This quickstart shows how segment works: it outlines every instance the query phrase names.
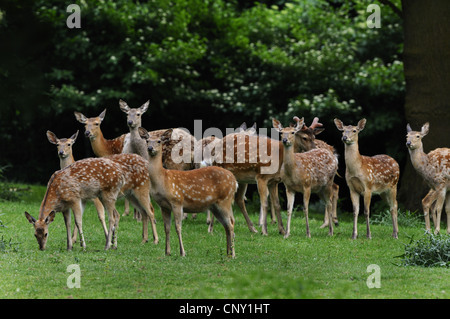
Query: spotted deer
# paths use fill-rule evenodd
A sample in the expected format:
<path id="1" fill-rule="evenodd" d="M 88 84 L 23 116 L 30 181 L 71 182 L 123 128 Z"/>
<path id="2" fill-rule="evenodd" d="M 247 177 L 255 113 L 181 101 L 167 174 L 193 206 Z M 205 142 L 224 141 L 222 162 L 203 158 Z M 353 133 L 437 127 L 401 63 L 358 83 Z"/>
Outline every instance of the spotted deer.
<path id="1" fill-rule="evenodd" d="M 213 136 L 209 136 L 197 141 L 197 147 L 195 148 L 195 152 L 200 152 L 201 157 L 203 160 L 199 163 L 195 163 L 195 167 L 198 168 L 205 166 L 211 165 L 212 159 L 215 155 L 216 148 L 220 151 L 222 147 L 223 139 Z M 234 132 L 227 135 L 228 140 L 233 134 L 252 135 L 257 135 L 257 127 L 255 122 L 249 129 L 247 126 L 246 122 L 243 122 Z M 239 201 L 245 201 L 245 193 L 248 185 L 238 184 L 239 191 L 237 196 Z M 207 223 L 209 226 L 208 231 L 212 233 L 214 220 L 214 216 L 212 216 L 208 210 L 207 215 Z M 256 232 L 256 230 L 254 227 L 249 230 Z M 195 154 L 193 158 L 197 158 L 197 154 Z"/>
<path id="2" fill-rule="evenodd" d="M 130 108 L 126 102 L 121 99 L 120 98 L 119 103 L 120 108 L 127 116 L 127 124 L 130 130 L 129 137 L 125 141 L 122 151 L 122 153 L 131 153 L 138 154 L 148 161 L 148 153 L 146 149 L 146 145 L 144 141 L 139 137 L 138 129 L 142 124 L 142 115 L 148 110 L 149 102 L 148 101 L 138 108 Z M 134 217 L 137 221 L 141 221 L 142 217 L 140 212 L 135 209 L 134 212 Z M 129 211 L 129 205 L 127 205 L 128 208 L 124 214 L 124 216 L 128 215 Z"/>
<path id="3" fill-rule="evenodd" d="M 441 215 L 444 203 L 447 216 L 447 233 L 450 233 L 450 148 L 438 148 L 426 154 L 423 149 L 422 139 L 429 133 L 429 123 L 427 122 L 422 127 L 420 131 L 413 131 L 408 123 L 407 128 L 406 145 L 410 155 L 411 163 L 420 176 L 422 176 L 426 183 L 431 188 L 427 195 L 422 199 L 422 204 L 427 232 L 431 230 L 430 223 L 429 213 L 433 203 L 435 204 L 436 215 L 432 214 L 435 228 L 435 234 L 438 234 L 440 230 L 440 223 Z"/>
<path id="4" fill-rule="evenodd" d="M 150 183 L 148 176 L 148 162 L 136 154 L 121 154 L 108 157 L 96 158 L 90 158 L 77 161 L 63 169 L 55 172 L 51 177 L 47 185 L 47 190 L 40 207 L 38 220 L 25 211 L 26 219 L 34 226 L 36 239 L 41 250 L 45 250 L 49 232 L 48 225 L 53 222 L 57 212 L 63 212 L 67 233 L 67 250 L 72 250 L 72 238 L 70 232 L 70 209 L 73 211 L 83 249 L 86 248 L 82 225 L 82 215 L 86 201 L 99 197 L 108 213 L 109 224 L 108 235 L 106 241 L 105 250 L 109 249 L 113 241 L 113 247 L 117 249 L 117 229 L 120 217 L 115 208 L 116 199 L 120 195 L 124 195 L 135 205 L 149 217 L 152 226 L 154 243 L 158 244 L 158 236 L 154 222 L 154 213 L 150 205 L 149 189 Z"/>
<path id="5" fill-rule="evenodd" d="M 316 135 L 317 135 L 324 131 L 323 124 L 319 122 L 319 118 L 316 116 L 310 126 L 303 125 L 302 129 L 297 132 L 295 136 L 294 152 L 299 153 L 311 150 L 316 148 L 329 150 L 332 153 L 337 155 L 335 148 L 322 140 L 316 139 Z M 337 208 L 337 204 L 339 195 L 339 184 L 333 183 L 332 206 L 333 223 L 338 226 Z M 321 228 L 327 227 L 329 222 L 327 213 L 326 215 L 325 213 L 324 222 L 320 227 Z M 294 121 L 298 123 L 300 120 L 297 116 L 293 116 Z"/>
<path id="6" fill-rule="evenodd" d="M 58 156 L 60 160 L 60 168 L 62 169 L 74 163 L 75 161 L 73 155 L 72 147 L 75 142 L 78 135 L 78 131 L 69 138 L 63 138 L 59 139 L 53 132 L 47 131 L 46 135 L 50 143 L 57 145 Z M 103 227 L 105 238 L 107 238 L 108 232 L 105 221 L 105 213 L 104 208 L 101 202 L 97 197 L 92 200 L 96 208 L 98 215 L 98 217 Z M 75 224 L 72 237 L 72 241 L 75 242 L 77 237 L 78 230 Z"/>
<path id="7" fill-rule="evenodd" d="M 393 237 L 398 239 L 397 207 L 398 208 L 396 197 L 397 191 L 397 185 L 400 173 L 398 163 L 391 157 L 385 154 L 372 156 L 364 156 L 359 153 L 358 142 L 358 135 L 364 128 L 366 123 L 366 119 L 361 119 L 356 126 L 350 125 L 346 126 L 338 119 L 333 119 L 338 130 L 342 131 L 342 140 L 345 146 L 346 180 L 348 186 L 350 190 L 350 194 L 353 207 L 353 230 L 352 239 L 357 239 L 357 221 L 359 213 L 360 201 L 360 196 L 364 197 L 364 211 L 366 223 L 367 238 L 371 238 L 369 222 L 370 214 L 370 205 L 372 194 L 378 194 L 389 204 L 393 227 Z"/>
<path id="8" fill-rule="evenodd" d="M 169 129 L 161 138 L 152 139 L 147 131 L 141 127 L 139 131 L 142 138 L 146 140 L 150 157 L 148 169 L 151 182 L 151 195 L 161 208 L 163 217 L 166 236 L 166 255 L 170 255 L 170 238 L 171 214 L 173 210 L 176 230 L 178 237 L 181 256 L 185 256 L 181 230 L 183 212 L 196 213 L 211 210 L 215 217 L 221 222 L 225 229 L 227 245 L 227 255 L 235 258 L 234 241 L 234 219 L 232 205 L 237 186 L 236 180 L 231 172 L 217 167 L 206 167 L 187 171 L 171 170 L 163 168 L 162 149 L 164 143 L 173 132 Z"/>
<path id="9" fill-rule="evenodd" d="M 273 126 L 277 131 L 281 133 L 281 138 L 284 150 L 283 165 L 280 170 L 281 179 L 286 189 L 286 194 L 288 202 L 288 216 L 285 237 L 286 239 L 290 234 L 290 225 L 294 202 L 296 193 L 299 192 L 303 194 L 304 211 L 306 223 L 306 236 L 311 238 L 308 215 L 310 195 L 314 193 L 318 194 L 325 204 L 325 215 L 328 215 L 328 219 L 332 221 L 332 208 L 333 182 L 338 166 L 338 162 L 335 154 L 325 149 L 313 149 L 309 151 L 301 153 L 294 153 L 294 146 L 297 132 L 301 130 L 303 126 L 303 119 L 297 121 L 296 126 L 284 128 L 278 120 L 273 119 Z M 333 235 L 333 223 L 329 221 L 329 235 Z"/>
<path id="10" fill-rule="evenodd" d="M 116 138 L 112 139 L 108 139 L 104 138 L 101 128 L 101 124 L 105 117 L 106 113 L 106 109 L 104 109 L 99 116 L 87 118 L 86 116 L 79 112 L 74 112 L 77 121 L 85 125 L 85 135 L 89 140 L 93 151 L 96 157 L 101 157 L 108 156 L 116 154 L 121 154 L 123 151 L 124 145 L 129 143 L 129 137 L 130 133 L 124 134 Z M 123 214 L 124 216 L 129 214 L 129 204 L 127 200 L 125 200 L 125 209 Z"/>

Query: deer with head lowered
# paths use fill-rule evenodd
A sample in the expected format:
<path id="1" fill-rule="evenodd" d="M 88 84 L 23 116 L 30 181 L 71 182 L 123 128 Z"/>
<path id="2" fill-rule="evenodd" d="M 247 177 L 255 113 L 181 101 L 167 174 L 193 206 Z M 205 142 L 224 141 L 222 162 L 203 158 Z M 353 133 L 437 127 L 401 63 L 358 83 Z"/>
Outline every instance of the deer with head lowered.
<path id="1" fill-rule="evenodd" d="M 311 237 L 309 228 L 308 211 L 310 197 L 311 193 L 317 193 L 325 204 L 325 215 L 328 215 L 328 220 L 332 221 L 332 208 L 333 182 L 338 166 L 338 162 L 335 154 L 325 149 L 313 149 L 309 151 L 301 153 L 294 153 L 294 145 L 296 137 L 296 133 L 302 129 L 304 123 L 302 119 L 298 121 L 295 127 L 288 127 L 284 128 L 278 120 L 273 119 L 273 127 L 280 133 L 284 151 L 283 160 L 283 165 L 280 170 L 281 179 L 286 188 L 286 194 L 288 202 L 288 215 L 285 239 L 290 235 L 290 225 L 295 196 L 296 191 L 303 193 L 303 200 L 306 223 L 306 233 L 307 237 Z M 333 222 L 329 222 L 329 235 L 333 235 Z"/>
<path id="2" fill-rule="evenodd" d="M 438 234 L 440 230 L 440 222 L 442 210 L 444 203 L 447 216 L 447 233 L 450 233 L 450 148 L 438 148 L 426 154 L 423 150 L 422 138 L 428 134 L 429 130 L 429 123 L 425 123 L 422 127 L 420 131 L 413 131 L 408 123 L 407 128 L 407 140 L 406 145 L 408 149 L 413 166 L 418 173 L 422 176 L 431 189 L 423 199 L 422 204 L 425 220 L 426 230 L 431 231 L 429 213 L 434 202 L 436 215 L 432 214 L 435 227 L 435 234 Z"/>
<path id="3" fill-rule="evenodd" d="M 34 226 L 36 238 L 41 250 L 45 249 L 48 236 L 48 226 L 54 219 L 57 211 L 63 213 L 67 234 L 67 249 L 72 251 L 72 238 L 70 232 L 70 208 L 75 216 L 75 223 L 79 231 L 81 243 L 84 250 L 86 246 L 82 226 L 82 215 L 86 201 L 98 197 L 108 213 L 109 226 L 105 249 L 109 249 L 113 241 L 113 247 L 117 249 L 117 229 L 120 217 L 115 208 L 116 199 L 121 194 L 125 195 L 134 205 L 147 214 L 151 222 L 153 232 L 154 244 L 158 243 L 158 236 L 154 222 L 154 213 L 151 208 L 149 193 L 150 182 L 148 176 L 148 162 L 136 154 L 121 154 L 108 157 L 82 159 L 61 170 L 55 172 L 51 177 L 47 185 L 47 190 L 40 207 L 39 214 L 37 219 L 25 212 L 26 219 Z"/>
<path id="4" fill-rule="evenodd" d="M 393 227 L 393 237 L 398 239 L 398 234 L 397 211 L 398 207 L 396 198 L 397 188 L 400 172 L 398 163 L 391 157 L 385 154 L 372 156 L 364 156 L 359 153 L 358 142 L 358 135 L 364 128 L 366 123 L 366 119 L 360 120 L 356 126 L 350 125 L 346 126 L 338 119 L 333 120 L 338 130 L 342 131 L 342 140 L 345 146 L 346 180 L 348 186 L 350 190 L 350 194 L 353 207 L 353 230 L 352 239 L 357 239 L 357 222 L 360 205 L 360 196 L 364 197 L 364 211 L 366 222 L 366 226 L 367 238 L 371 238 L 369 221 L 370 213 L 370 205 L 372 194 L 379 194 L 389 204 Z"/>
<path id="5" fill-rule="evenodd" d="M 176 230 L 179 242 L 181 256 L 185 256 L 181 232 L 183 212 L 196 213 L 210 210 L 225 228 L 227 244 L 227 255 L 235 258 L 234 241 L 234 219 L 232 205 L 237 187 L 236 180 L 231 172 L 217 167 L 205 167 L 187 171 L 171 170 L 163 168 L 162 153 L 162 148 L 165 141 L 169 139 L 172 133 L 171 128 L 159 138 L 153 140 L 147 131 L 142 127 L 138 129 L 142 138 L 146 140 L 150 157 L 148 169 L 151 183 L 151 195 L 161 208 L 166 236 L 166 255 L 170 255 L 170 236 L 171 214 L 173 210 Z"/>
<path id="6" fill-rule="evenodd" d="M 69 138 L 63 138 L 59 139 L 53 132 L 47 131 L 46 135 L 50 143 L 57 145 L 58 155 L 60 162 L 60 168 L 62 169 L 74 163 L 75 161 L 73 156 L 72 147 L 75 142 L 78 135 L 78 131 Z M 99 219 L 103 227 L 105 238 L 107 238 L 108 232 L 105 221 L 105 213 L 104 208 L 101 202 L 97 197 L 92 200 L 97 210 Z M 73 232 L 72 241 L 75 242 L 77 237 L 78 230 L 75 224 Z"/>

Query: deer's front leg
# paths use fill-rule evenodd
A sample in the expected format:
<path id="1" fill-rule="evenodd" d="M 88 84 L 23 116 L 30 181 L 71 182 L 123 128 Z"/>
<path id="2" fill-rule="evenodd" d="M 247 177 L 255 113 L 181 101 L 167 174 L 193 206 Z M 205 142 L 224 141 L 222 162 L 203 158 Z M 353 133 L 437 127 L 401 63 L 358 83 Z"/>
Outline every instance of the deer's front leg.
<path id="1" fill-rule="evenodd" d="M 366 235 L 368 239 L 371 239 L 370 224 L 369 219 L 370 221 L 370 206 L 372 194 L 370 191 L 366 190 L 366 191 L 364 194 L 364 213 L 366 221 Z"/>
<path id="2" fill-rule="evenodd" d="M 71 221 L 70 210 L 66 210 L 62 212 L 63 214 L 65 224 L 66 228 L 67 236 L 67 250 L 71 251 L 73 247 L 72 245 L 71 226 Z"/>
<path id="3" fill-rule="evenodd" d="M 350 195 L 352 203 L 353 209 L 353 228 L 352 239 L 356 239 L 358 234 L 357 227 L 357 222 L 359 213 L 360 203 L 360 195 L 356 192 L 350 189 Z"/>
<path id="4" fill-rule="evenodd" d="M 178 237 L 180 249 L 180 256 L 185 256 L 185 252 L 182 240 L 182 227 L 183 211 L 183 207 L 180 205 L 174 205 L 173 208 L 174 215 L 175 227 Z"/>

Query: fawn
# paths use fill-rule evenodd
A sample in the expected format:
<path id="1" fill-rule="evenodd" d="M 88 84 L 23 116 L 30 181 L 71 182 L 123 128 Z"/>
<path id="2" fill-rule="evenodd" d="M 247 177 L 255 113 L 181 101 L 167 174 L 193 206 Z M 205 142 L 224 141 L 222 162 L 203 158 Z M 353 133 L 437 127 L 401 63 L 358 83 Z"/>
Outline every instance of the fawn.
<path id="1" fill-rule="evenodd" d="M 429 130 L 429 123 L 427 122 L 422 127 L 420 132 L 412 130 L 409 124 L 407 126 L 407 140 L 406 145 L 408 149 L 413 166 L 418 173 L 422 176 L 431 189 L 427 195 L 423 198 L 422 203 L 425 218 L 426 230 L 430 231 L 430 225 L 429 212 L 432 205 L 435 201 L 436 217 L 433 213 L 433 219 L 435 227 L 435 234 L 438 234 L 440 230 L 440 223 L 442 208 L 445 201 L 445 208 L 447 216 L 447 233 L 450 233 L 450 148 L 438 148 L 426 154 L 423 150 L 422 138 L 428 134 Z"/>
<path id="2" fill-rule="evenodd" d="M 235 258 L 234 241 L 234 219 L 232 205 L 237 187 L 237 183 L 232 173 L 224 169 L 216 167 L 205 167 L 187 171 L 171 170 L 163 168 L 162 155 L 162 149 L 164 142 L 168 140 L 173 131 L 170 129 L 158 139 L 152 139 L 147 131 L 142 127 L 138 129 L 142 138 L 146 140 L 150 158 L 148 167 L 151 184 L 151 195 L 161 208 L 163 217 L 166 236 L 166 246 L 165 251 L 166 255 L 170 255 L 170 241 L 171 211 L 174 215 L 175 225 L 180 247 L 180 255 L 185 256 L 181 232 L 183 212 L 194 213 L 210 210 L 225 228 L 227 244 L 227 255 Z"/>
<path id="3" fill-rule="evenodd" d="M 295 196 L 296 191 L 303 193 L 303 200 L 306 223 L 306 233 L 307 237 L 311 237 L 309 226 L 308 213 L 309 201 L 311 193 L 317 193 L 325 204 L 325 215 L 328 215 L 328 220 L 332 221 L 332 207 L 333 181 L 337 171 L 338 163 L 336 156 L 331 152 L 325 149 L 315 149 L 302 153 L 294 153 L 294 146 L 296 135 L 303 127 L 303 119 L 297 121 L 296 127 L 288 127 L 284 128 L 278 120 L 273 119 L 273 126 L 281 135 L 284 152 L 283 161 L 283 165 L 280 170 L 280 174 L 282 181 L 286 188 L 286 192 L 288 203 L 288 217 L 285 238 L 290 235 L 290 225 Z M 333 235 L 333 222 L 329 222 L 329 235 Z"/>
<path id="4" fill-rule="evenodd" d="M 360 205 L 360 194 L 364 199 L 364 211 L 366 222 L 367 238 L 371 238 L 369 221 L 370 215 L 370 205 L 372 194 L 378 194 L 389 204 L 393 227 L 393 238 L 398 238 L 398 234 L 397 211 L 398 207 L 396 197 L 400 172 L 398 163 L 391 157 L 385 154 L 372 156 L 372 157 L 360 155 L 358 145 L 358 135 L 364 128 L 366 123 L 366 119 L 361 119 L 356 126 L 350 125 L 346 126 L 338 119 L 334 119 L 337 129 L 343 132 L 342 140 L 345 146 L 346 180 L 348 186 L 350 190 L 350 194 L 353 207 L 353 214 L 354 218 L 352 239 L 357 239 L 357 221 Z"/>
<path id="5" fill-rule="evenodd" d="M 72 151 L 72 147 L 75 142 L 78 135 L 78 131 L 69 138 L 65 138 L 59 139 L 52 131 L 47 131 L 46 135 L 50 143 L 57 145 L 58 155 L 60 159 L 60 168 L 62 169 L 70 165 L 75 162 Z M 97 197 L 92 200 L 97 210 L 99 219 L 103 227 L 105 238 L 107 238 L 108 232 L 105 221 L 105 213 L 104 208 L 101 202 Z M 78 230 L 75 224 L 72 237 L 72 241 L 75 242 L 77 237 Z"/>
<path id="6" fill-rule="evenodd" d="M 70 209 L 72 209 L 79 232 L 82 248 L 86 248 L 82 226 L 82 215 L 86 201 L 98 197 L 108 212 L 109 228 L 105 248 L 106 250 L 110 248 L 113 240 L 115 249 L 117 246 L 117 229 L 120 217 L 115 208 L 115 203 L 119 194 L 123 194 L 137 207 L 146 213 L 151 221 L 153 233 L 154 243 L 158 243 L 158 236 L 154 222 L 154 215 L 150 205 L 149 191 L 150 183 L 148 176 L 148 162 L 136 154 L 120 154 L 107 157 L 82 159 L 61 170 L 55 172 L 51 177 L 47 185 L 47 190 L 40 207 L 38 220 L 25 211 L 25 216 L 35 229 L 35 236 L 41 250 L 45 249 L 48 236 L 48 226 L 54 220 L 56 213 L 60 211 L 63 213 L 67 234 L 67 250 L 72 250 L 72 239 L 70 235 Z"/>

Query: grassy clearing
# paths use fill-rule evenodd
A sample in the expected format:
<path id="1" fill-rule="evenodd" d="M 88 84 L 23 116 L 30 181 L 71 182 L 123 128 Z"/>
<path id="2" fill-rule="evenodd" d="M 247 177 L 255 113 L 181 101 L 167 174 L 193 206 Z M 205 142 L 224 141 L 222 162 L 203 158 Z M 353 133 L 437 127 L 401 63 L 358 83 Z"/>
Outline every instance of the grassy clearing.
<path id="1" fill-rule="evenodd" d="M 0 202 L 0 218 L 7 227 L 0 230 L 5 238 L 17 244 L 8 252 L 0 252 L 0 298 L 223 298 L 374 298 L 378 299 L 397 298 L 450 298 L 450 270 L 446 268 L 402 267 L 397 256 L 402 255 L 410 237 L 420 238 L 423 234 L 423 226 L 400 226 L 399 240 L 391 239 L 392 227 L 383 223 L 371 225 L 373 240 L 366 239 L 363 216 L 360 221 L 359 240 L 350 240 L 352 227 L 350 214 L 341 214 L 339 227 L 335 228 L 335 237 L 329 238 L 326 229 L 319 229 L 324 215 L 312 214 L 310 223 L 312 238 L 306 239 L 303 213 L 296 212 L 293 218 L 291 237 L 287 239 L 278 234 L 276 225 L 269 225 L 269 237 L 250 233 L 241 214 L 235 208 L 236 222 L 236 259 L 232 260 L 226 257 L 225 234 L 221 225 L 216 224 L 214 234 L 207 234 L 206 214 L 199 214 L 196 220 L 190 218 L 183 222 L 183 239 L 187 256 L 181 259 L 178 254 L 178 242 L 173 225 L 171 235 L 172 256 L 164 256 L 164 234 L 162 216 L 157 210 L 157 226 L 160 242 L 156 247 L 153 243 L 140 244 L 142 225 L 128 216 L 121 218 L 119 229 L 119 250 L 104 251 L 104 236 L 93 205 L 88 204 L 83 221 L 88 250 L 82 251 L 78 244 L 71 253 L 66 251 L 65 228 L 62 215 L 58 214 L 50 229 L 47 251 L 40 251 L 33 235 L 33 229 L 23 215 L 25 209 L 33 215 L 37 214 L 45 188 L 33 186 L 30 194 L 20 202 Z M 71 289 L 67 288 L 67 265 L 79 264 L 81 272 L 81 289 Z M 381 288 L 369 289 L 366 282 L 370 274 L 366 268 L 371 264 L 377 264 L 381 271 Z M 123 208 L 123 201 L 119 201 L 117 206 L 120 212 Z M 251 218 L 256 223 L 257 215 L 252 213 Z"/>

